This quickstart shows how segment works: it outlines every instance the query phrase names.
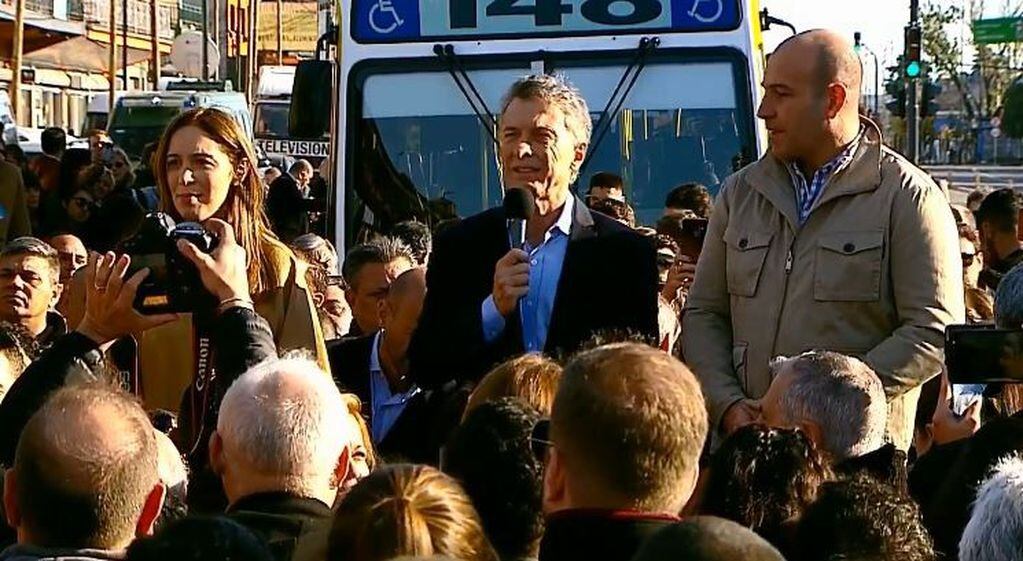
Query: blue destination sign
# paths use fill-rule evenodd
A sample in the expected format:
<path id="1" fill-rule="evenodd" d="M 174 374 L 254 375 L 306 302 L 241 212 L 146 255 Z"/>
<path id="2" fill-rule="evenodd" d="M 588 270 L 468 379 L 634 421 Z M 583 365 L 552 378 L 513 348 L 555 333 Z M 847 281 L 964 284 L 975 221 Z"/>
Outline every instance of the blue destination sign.
<path id="1" fill-rule="evenodd" d="M 353 35 L 356 41 L 364 43 L 382 43 L 489 38 L 515 38 L 660 32 L 698 32 L 731 30 L 738 27 L 741 19 L 739 0 L 354 0 Z"/>

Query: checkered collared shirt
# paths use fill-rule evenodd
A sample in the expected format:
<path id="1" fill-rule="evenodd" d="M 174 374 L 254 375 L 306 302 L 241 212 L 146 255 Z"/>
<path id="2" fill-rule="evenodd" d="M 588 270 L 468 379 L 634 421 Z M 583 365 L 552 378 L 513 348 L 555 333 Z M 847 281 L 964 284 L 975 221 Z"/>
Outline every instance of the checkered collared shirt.
<path id="1" fill-rule="evenodd" d="M 850 164 L 864 135 L 865 128 L 861 127 L 857 137 L 850 143 L 834 158 L 826 163 L 813 174 L 812 180 L 808 182 L 797 164 L 791 163 L 787 165 L 795 189 L 799 221 L 800 225 L 805 223 L 814 205 L 820 197 L 826 185 L 831 178 Z"/>

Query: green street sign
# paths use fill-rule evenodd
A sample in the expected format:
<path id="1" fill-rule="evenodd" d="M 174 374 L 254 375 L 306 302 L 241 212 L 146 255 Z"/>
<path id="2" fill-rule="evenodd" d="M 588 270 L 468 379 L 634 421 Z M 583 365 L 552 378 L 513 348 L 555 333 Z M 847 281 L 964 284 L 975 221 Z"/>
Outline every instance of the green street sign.
<path id="1" fill-rule="evenodd" d="M 993 19 L 975 20 L 972 25 L 975 44 L 990 44 L 1005 43 L 1023 41 L 1023 18 L 997 18 Z"/>

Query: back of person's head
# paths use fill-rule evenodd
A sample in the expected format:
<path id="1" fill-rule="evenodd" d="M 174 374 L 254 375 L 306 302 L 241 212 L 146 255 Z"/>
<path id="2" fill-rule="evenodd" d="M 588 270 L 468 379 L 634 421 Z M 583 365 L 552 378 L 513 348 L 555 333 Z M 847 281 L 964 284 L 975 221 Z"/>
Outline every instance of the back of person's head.
<path id="1" fill-rule="evenodd" d="M 429 226 L 421 222 L 412 220 L 397 223 L 391 230 L 390 235 L 404 243 L 411 251 L 417 265 L 422 266 L 427 265 L 429 257 L 432 251 L 432 235 Z"/>
<path id="2" fill-rule="evenodd" d="M 274 561 L 273 555 L 263 541 L 248 529 L 237 522 L 222 516 L 215 517 L 197 516 L 178 520 L 164 527 L 152 537 L 135 541 L 127 550 L 126 561 Z"/>
<path id="3" fill-rule="evenodd" d="M 826 483 L 821 488 L 816 502 L 807 509 L 799 526 L 795 542 L 801 550 L 803 561 L 869 560 L 874 561 L 933 561 L 935 557 L 932 541 L 922 521 L 918 507 L 909 496 L 895 491 L 892 487 L 871 477 L 861 475 L 851 479 Z"/>
<path id="4" fill-rule="evenodd" d="M 158 450 L 158 470 L 160 481 L 166 489 L 166 495 L 157 524 L 157 528 L 161 528 L 174 521 L 185 517 L 188 511 L 187 500 L 188 473 L 181 454 L 168 436 L 164 433 L 154 428 L 154 434 L 156 438 Z"/>
<path id="5" fill-rule="evenodd" d="M 788 549 L 784 539 L 785 529 L 798 521 L 803 512 L 814 500 L 821 485 L 832 478 L 832 472 L 827 462 L 819 453 L 810 439 L 802 431 L 791 429 L 773 429 L 760 425 L 751 425 L 738 430 L 727 438 L 711 459 L 707 483 L 703 490 L 702 513 L 732 520 L 752 529 L 782 549 Z"/>
<path id="6" fill-rule="evenodd" d="M 314 361 L 304 358 L 282 358 L 268 361 L 251 369 L 234 381 L 222 399 L 215 437 L 211 445 L 214 469 L 223 477 L 228 498 L 232 502 L 253 492 L 266 491 L 284 492 L 303 497 L 319 499 L 327 504 L 332 504 L 349 466 L 343 464 L 342 457 L 346 450 L 352 451 L 353 442 L 362 438 L 334 381 Z"/>
<path id="7" fill-rule="evenodd" d="M 984 188 L 976 188 L 967 195 L 967 208 L 975 212 L 988 193 L 988 190 Z"/>
<path id="8" fill-rule="evenodd" d="M 487 402 L 476 408 L 453 433 L 445 450 L 443 469 L 461 482 L 479 513 L 485 531 L 501 559 L 536 558 L 543 529 L 542 501 L 543 485 L 543 465 L 533 452 L 530 438 L 541 417 L 537 412 L 521 400 L 509 397 Z"/>
<path id="9" fill-rule="evenodd" d="M 604 188 L 610 190 L 623 190 L 624 181 L 620 175 L 610 172 L 597 172 L 591 176 L 589 183 L 589 189 L 592 190 L 595 188 Z"/>
<path id="10" fill-rule="evenodd" d="M 1017 265 L 1004 275 L 998 286 L 995 296 L 994 310 L 995 322 L 999 327 L 1007 329 L 1018 329 L 1023 328 L 1023 267 Z"/>
<path id="11" fill-rule="evenodd" d="M 870 367 L 858 359 L 830 351 L 812 351 L 784 361 L 777 365 L 779 376 L 785 376 L 789 384 L 777 399 L 776 410 L 785 420 L 777 424 L 766 409 L 773 400 L 765 400 L 765 416 L 771 425 L 794 426 L 803 428 L 821 450 L 827 453 L 836 462 L 864 455 L 883 446 L 887 417 L 886 397 L 880 380 Z"/>
<path id="12" fill-rule="evenodd" d="M 635 228 L 636 222 L 635 211 L 628 203 L 616 199 L 608 198 L 600 198 L 588 197 L 587 202 L 590 209 L 605 215 L 631 228 Z"/>
<path id="13" fill-rule="evenodd" d="M 8 522 L 34 546 L 53 548 L 119 549 L 127 546 L 138 534 L 150 531 L 159 511 L 163 493 L 159 483 L 157 442 L 147 416 L 137 402 L 120 390 L 98 385 L 88 385 L 58 389 L 28 421 L 18 443 L 13 469 L 8 474 L 5 484 L 5 505 Z"/>
<path id="14" fill-rule="evenodd" d="M 512 397 L 519 398 L 545 416 L 550 415 L 554 399 L 562 373 L 562 367 L 556 362 L 540 354 L 529 353 L 506 361 L 495 367 L 483 377 L 470 395 L 463 418 L 467 417 L 476 408 L 489 401 L 503 397 Z"/>
<path id="15" fill-rule="evenodd" d="M 708 190 L 705 186 L 698 183 L 685 183 L 673 189 L 667 194 L 665 202 L 665 208 L 672 210 L 689 210 L 695 213 L 698 218 L 709 218 L 713 205 L 713 200 Z"/>
<path id="16" fill-rule="evenodd" d="M 985 226 L 996 232 L 1015 235 L 1018 226 L 1020 204 L 1015 190 L 1010 188 L 1003 188 L 992 192 L 984 198 L 976 212 L 977 226 L 982 232 L 986 232 Z"/>
<path id="17" fill-rule="evenodd" d="M 1023 460 L 1018 455 L 1004 460 L 994 469 L 993 474 L 983 483 L 978 491 L 972 514 L 960 541 L 959 548 L 959 561 L 1023 561 Z"/>
<path id="18" fill-rule="evenodd" d="M 785 561 L 781 554 L 769 543 L 749 529 L 729 520 L 707 516 L 697 516 L 659 530 L 648 539 L 631 560 L 634 561 Z"/>
<path id="19" fill-rule="evenodd" d="M 358 483 L 343 499 L 336 513 L 330 534 L 327 560 L 332 561 L 385 561 L 401 555 L 413 556 L 444 555 L 463 561 L 496 561 L 497 557 L 487 539 L 478 516 L 469 498 L 455 480 L 432 467 L 396 464 L 380 468 Z"/>
<path id="20" fill-rule="evenodd" d="M 410 248 L 399 240 L 389 237 L 379 237 L 369 242 L 355 246 L 346 255 L 342 268 L 342 275 L 347 286 L 352 288 L 356 288 L 358 273 L 368 264 L 374 263 L 381 264 L 388 264 L 401 260 L 406 260 L 410 265 L 414 265 L 415 261 Z"/>
<path id="21" fill-rule="evenodd" d="M 553 406 L 550 429 L 551 449 L 545 493 L 545 508 L 550 511 L 578 508 L 624 509 L 660 513 L 679 513 L 692 494 L 698 474 L 698 460 L 707 435 L 708 421 L 702 392 L 696 378 L 684 364 L 659 350 L 638 343 L 622 343 L 603 346 L 576 354 L 566 365 Z"/>
<path id="22" fill-rule="evenodd" d="M 43 130 L 40 135 L 40 145 L 43 152 L 48 155 L 58 157 L 66 148 L 67 136 L 63 129 L 56 127 L 50 127 Z"/>

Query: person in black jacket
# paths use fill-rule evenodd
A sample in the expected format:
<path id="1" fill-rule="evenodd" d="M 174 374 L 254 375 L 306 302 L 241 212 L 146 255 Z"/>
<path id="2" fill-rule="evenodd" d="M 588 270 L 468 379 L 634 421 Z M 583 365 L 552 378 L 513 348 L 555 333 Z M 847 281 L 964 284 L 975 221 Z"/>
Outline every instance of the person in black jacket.
<path id="1" fill-rule="evenodd" d="M 408 347 L 421 313 L 426 292 L 425 269 L 413 268 L 399 275 L 389 287 L 382 309 L 383 328 L 377 333 L 357 338 L 343 339 L 327 347 L 333 376 L 342 390 L 354 393 L 363 403 L 362 413 L 368 424 L 378 453 L 385 458 L 437 465 L 439 452 L 451 430 L 458 424 L 459 412 L 467 397 L 450 385 L 436 390 L 424 390 L 413 383 L 409 376 Z"/>
<path id="2" fill-rule="evenodd" d="M 429 288 L 422 319 L 411 348 L 412 374 L 422 386 L 436 386 L 452 378 L 476 381 L 494 364 L 524 352 L 543 352 L 552 356 L 574 351 L 597 331 L 630 330 L 656 341 L 658 333 L 657 312 L 657 269 L 654 245 L 646 238 L 609 218 L 591 212 L 569 191 L 586 156 L 592 126 L 585 102 L 578 91 L 561 78 L 548 75 L 524 77 L 511 86 L 503 104 L 498 135 L 502 177 L 506 188 L 526 188 L 535 198 L 535 211 L 526 224 L 524 245 L 510 239 L 506 217 L 499 207 L 465 219 L 436 238 L 427 279 Z"/>

